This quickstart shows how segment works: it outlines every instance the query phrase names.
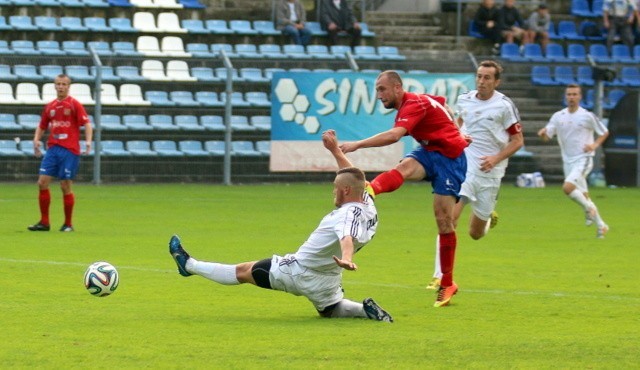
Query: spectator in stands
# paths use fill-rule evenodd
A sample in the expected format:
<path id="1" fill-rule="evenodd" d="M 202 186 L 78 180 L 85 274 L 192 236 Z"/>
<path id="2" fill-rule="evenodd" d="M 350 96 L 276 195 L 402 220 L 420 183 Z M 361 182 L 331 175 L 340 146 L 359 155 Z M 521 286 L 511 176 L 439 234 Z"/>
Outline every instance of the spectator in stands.
<path id="1" fill-rule="evenodd" d="M 289 35 L 294 43 L 296 44 L 305 46 L 309 44 L 312 34 L 310 30 L 305 27 L 306 17 L 306 12 L 299 0 L 281 0 L 276 10 L 276 25 L 277 29 L 281 30 L 284 35 Z"/>
<path id="2" fill-rule="evenodd" d="M 328 32 L 330 42 L 334 45 L 338 43 L 338 36 L 340 32 L 344 31 L 350 34 L 352 38 L 351 43 L 352 48 L 360 44 L 361 36 L 361 27 L 348 5 L 346 0 L 321 0 L 320 7 L 320 21 L 322 29 Z"/>
<path id="3" fill-rule="evenodd" d="M 474 22 L 477 26 L 480 33 L 490 40 L 493 44 L 492 52 L 496 55 L 499 51 L 500 44 L 502 39 L 501 32 L 499 25 L 499 10 L 495 4 L 495 0 L 483 0 L 474 17 Z"/>
<path id="4" fill-rule="evenodd" d="M 530 15 L 527 22 L 527 41 L 532 42 L 532 43 L 538 41 L 541 45 L 541 46 L 544 51 L 549 41 L 549 35 L 548 30 L 550 25 L 551 19 L 547 6 L 544 4 L 540 4 L 535 12 Z"/>
<path id="5" fill-rule="evenodd" d="M 607 46 L 610 51 L 615 39 L 616 35 L 620 35 L 621 41 L 631 49 L 634 43 L 634 37 L 632 27 L 635 18 L 637 14 L 637 7 L 633 0 L 604 0 L 603 5 L 603 21 L 604 27 L 608 30 L 607 39 Z"/>
<path id="6" fill-rule="evenodd" d="M 525 24 L 518 10 L 515 6 L 515 0 L 505 0 L 503 5 L 499 12 L 499 25 L 505 42 L 512 43 L 518 40 L 522 45 L 530 42 L 527 37 L 527 34 L 525 30 Z"/>

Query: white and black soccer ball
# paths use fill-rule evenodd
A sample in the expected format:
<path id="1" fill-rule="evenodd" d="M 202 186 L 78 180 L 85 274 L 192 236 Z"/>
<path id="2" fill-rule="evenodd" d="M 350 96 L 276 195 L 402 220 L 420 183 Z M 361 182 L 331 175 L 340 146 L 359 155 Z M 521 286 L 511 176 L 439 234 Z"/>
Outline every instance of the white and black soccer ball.
<path id="1" fill-rule="evenodd" d="M 119 282 L 119 276 L 115 267 L 108 262 L 100 261 L 92 264 L 88 267 L 84 275 L 84 284 L 89 293 L 95 296 L 100 297 L 107 296 L 113 293 L 117 289 Z"/>

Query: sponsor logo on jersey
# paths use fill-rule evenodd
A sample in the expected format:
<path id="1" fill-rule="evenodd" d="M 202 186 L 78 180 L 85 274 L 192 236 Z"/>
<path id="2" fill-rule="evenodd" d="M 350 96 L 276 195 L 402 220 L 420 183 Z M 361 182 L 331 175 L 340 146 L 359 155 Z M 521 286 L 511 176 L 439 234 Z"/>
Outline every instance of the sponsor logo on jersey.
<path id="1" fill-rule="evenodd" d="M 50 112 L 50 117 L 54 117 L 56 113 L 56 110 L 55 109 L 51 109 Z"/>
<path id="2" fill-rule="evenodd" d="M 71 110 L 69 108 L 65 108 L 63 112 L 64 115 L 67 116 L 71 115 Z"/>

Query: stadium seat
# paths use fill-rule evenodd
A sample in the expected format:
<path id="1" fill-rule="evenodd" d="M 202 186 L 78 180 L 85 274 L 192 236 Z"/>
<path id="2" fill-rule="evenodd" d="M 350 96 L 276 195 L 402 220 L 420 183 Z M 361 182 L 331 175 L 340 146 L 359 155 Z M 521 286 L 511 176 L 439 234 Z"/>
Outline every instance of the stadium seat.
<path id="1" fill-rule="evenodd" d="M 216 57 L 209 49 L 208 45 L 204 43 L 187 43 L 185 51 L 193 57 L 202 58 L 209 58 Z"/>
<path id="2" fill-rule="evenodd" d="M 92 32 L 112 32 L 113 30 L 107 23 L 106 19 L 101 17 L 84 17 L 84 25 Z"/>
<path id="3" fill-rule="evenodd" d="M 101 78 L 103 82 L 117 82 L 122 80 L 119 76 L 115 75 L 114 68 L 111 66 L 104 66 L 104 65 L 100 67 L 101 74 Z M 90 69 L 90 74 L 95 77 L 97 78 L 97 71 L 96 66 L 91 66 Z"/>
<path id="4" fill-rule="evenodd" d="M 168 78 L 174 81 L 179 81 L 183 82 L 188 81 L 197 81 L 197 78 L 191 76 L 188 64 L 182 60 L 171 60 L 167 62 L 166 69 L 166 74 Z"/>
<path id="5" fill-rule="evenodd" d="M 636 87 L 640 87 L 640 71 L 639 67 L 633 66 L 626 66 L 621 69 L 619 78 L 623 82 L 625 86 Z"/>
<path id="6" fill-rule="evenodd" d="M 375 32 L 371 31 L 369 28 L 368 24 L 364 22 L 360 22 L 361 29 L 361 33 L 362 37 L 369 38 L 375 37 L 376 36 Z"/>
<path id="7" fill-rule="evenodd" d="M 221 35 L 229 35 L 234 33 L 228 26 L 226 20 L 218 19 L 210 19 L 205 21 L 205 28 L 209 30 L 211 33 Z"/>
<path id="8" fill-rule="evenodd" d="M 286 58 L 286 57 L 282 52 L 280 46 L 281 45 L 273 44 L 261 44 L 259 45 L 258 46 L 258 51 L 261 57 L 265 57 L 271 59 L 277 59 Z"/>
<path id="9" fill-rule="evenodd" d="M 163 32 L 156 25 L 156 20 L 152 12 L 136 12 L 133 16 L 133 20 L 132 24 L 134 28 L 136 28 L 139 32 L 143 32 L 154 33 Z"/>
<path id="10" fill-rule="evenodd" d="M 245 93 L 245 98 L 252 106 L 259 107 L 270 107 L 271 103 L 269 99 L 268 94 L 265 92 L 251 91 L 253 92 L 249 92 Z"/>
<path id="11" fill-rule="evenodd" d="M 256 150 L 253 143 L 254 142 L 241 140 L 242 141 L 232 141 L 231 154 L 235 156 L 248 156 L 252 157 L 261 155 L 261 153 Z"/>
<path id="12" fill-rule="evenodd" d="M 127 114 L 122 117 L 123 124 L 127 129 L 137 131 L 150 131 L 154 128 L 148 124 L 145 116 L 138 114 Z"/>
<path id="13" fill-rule="evenodd" d="M 119 33 L 136 33 L 141 32 L 137 28 L 133 27 L 130 19 L 128 18 L 113 17 L 108 19 L 108 25 L 112 28 L 114 32 Z"/>
<path id="14" fill-rule="evenodd" d="M 190 57 L 191 55 L 185 51 L 184 45 L 182 39 L 176 36 L 166 36 L 162 38 L 161 44 L 161 48 L 163 55 L 182 58 L 186 57 Z"/>
<path id="15" fill-rule="evenodd" d="M 264 75 L 268 80 L 272 80 L 273 76 L 274 73 L 281 72 L 285 72 L 287 71 L 283 68 L 275 67 L 271 67 L 269 68 L 265 68 L 264 71 Z"/>
<path id="16" fill-rule="evenodd" d="M 203 147 L 202 142 L 195 140 L 183 140 L 178 142 L 178 148 L 184 155 L 191 156 L 206 156 L 210 154 L 210 153 L 204 150 Z"/>
<path id="17" fill-rule="evenodd" d="M 8 24 L 17 31 L 37 31 L 39 27 L 32 23 L 32 17 L 28 16 L 13 15 L 8 17 L 9 21 Z"/>
<path id="18" fill-rule="evenodd" d="M 120 84 L 119 94 L 120 100 L 124 102 L 128 105 L 138 105 L 147 106 L 152 104 L 143 98 L 142 92 L 140 86 L 136 84 Z"/>
<path id="19" fill-rule="evenodd" d="M 90 54 L 86 48 L 84 41 L 67 40 L 62 42 L 62 48 L 68 55 L 75 56 L 89 56 Z"/>
<path id="20" fill-rule="evenodd" d="M 613 44 L 611 50 L 611 58 L 614 63 L 636 63 L 632 55 L 632 50 L 624 44 Z"/>
<path id="21" fill-rule="evenodd" d="M 570 11 L 572 15 L 579 17 L 591 17 L 593 16 L 593 12 L 591 11 L 589 3 L 585 0 L 571 0 L 571 6 Z"/>
<path id="22" fill-rule="evenodd" d="M 537 65 L 532 67 L 531 78 L 533 85 L 551 86 L 555 86 L 559 84 L 552 78 L 551 71 L 550 67 L 546 65 L 543 66 Z"/>
<path id="23" fill-rule="evenodd" d="M 0 130 L 20 130 L 21 128 L 16 121 L 15 115 L 10 113 L 0 113 Z M 4 97 L 3 93 L 4 91 L 3 85 L 7 83 L 0 83 L 0 97 Z M 0 100 L 0 104 L 8 104 L 4 100 Z"/>
<path id="24" fill-rule="evenodd" d="M 10 31 L 14 30 L 14 27 L 13 26 L 8 24 L 5 16 L 0 15 L 0 31 Z M 39 29 L 40 27 L 37 23 L 34 25 L 38 26 Z M 8 4 L 4 6 L 7 6 L 11 5 L 10 3 Z M 1 2 L 0 1 L 0 6 L 3 6 Z M 4 0 L 7 1 L 9 0 Z"/>
<path id="25" fill-rule="evenodd" d="M 27 40 L 12 40 L 10 44 L 11 44 L 11 48 L 14 53 L 22 55 L 38 55 L 39 53 L 35 48 L 33 41 Z"/>
<path id="26" fill-rule="evenodd" d="M 210 154 L 216 156 L 223 156 L 225 153 L 225 142 L 220 140 L 209 140 L 204 143 L 204 149 Z"/>
<path id="27" fill-rule="evenodd" d="M 252 126 L 253 126 L 259 131 L 267 131 L 267 132 L 271 130 L 271 116 L 265 115 L 255 115 L 257 116 L 252 116 L 250 120 Z"/>
<path id="28" fill-rule="evenodd" d="M 40 92 L 38 86 L 34 83 L 26 82 L 22 82 L 17 84 L 16 89 L 16 100 L 23 104 L 30 104 L 41 105 L 45 103 L 41 97 Z"/>
<path id="29" fill-rule="evenodd" d="M 549 24 L 547 31 L 549 36 L 549 39 L 552 40 L 561 40 L 563 39 L 562 36 L 558 35 L 555 24 L 554 25 L 553 21 L 550 21 Z"/>
<path id="30" fill-rule="evenodd" d="M 550 62 L 543 54 L 542 49 L 540 44 L 536 43 L 525 44 L 523 51 L 523 57 L 526 61 L 535 62 Z"/>
<path id="31" fill-rule="evenodd" d="M 0 64 L 0 80 L 5 81 L 10 81 L 17 80 L 18 78 L 11 70 L 11 66 L 4 64 Z M 42 75 L 44 75 L 41 66 L 40 73 Z M 60 71 L 61 70 L 61 66 L 57 66 L 55 67 L 60 67 Z"/>
<path id="32" fill-rule="evenodd" d="M 223 107 L 225 104 L 220 100 L 217 92 L 209 91 L 199 91 L 195 93 L 195 100 L 204 106 L 209 107 Z"/>
<path id="33" fill-rule="evenodd" d="M 231 44 L 221 43 L 215 43 L 210 45 L 211 52 L 216 56 L 222 51 L 224 51 L 228 58 L 236 57 L 236 55 Z"/>
<path id="34" fill-rule="evenodd" d="M 102 128 L 108 131 L 120 131 L 127 130 L 127 127 L 122 124 L 120 115 L 110 114 L 101 115 L 101 120 L 100 125 L 101 123 Z"/>
<path id="35" fill-rule="evenodd" d="M 586 50 L 583 44 L 573 43 L 568 45 L 567 50 L 567 58 L 569 61 L 574 62 L 582 63 L 586 62 Z"/>
<path id="36" fill-rule="evenodd" d="M 9 45 L 7 41 L 5 40 L 0 40 L 0 55 L 10 55 L 14 54 L 12 50 L 9 47 Z"/>
<path id="37" fill-rule="evenodd" d="M 602 44 L 591 44 L 589 47 L 589 53 L 596 63 L 610 63 L 613 61 L 609 55 L 606 45 Z"/>
<path id="38" fill-rule="evenodd" d="M 107 0 L 107 1 L 110 6 L 117 7 L 126 7 L 124 8 L 132 7 L 135 5 L 131 4 L 129 0 Z"/>
<path id="39" fill-rule="evenodd" d="M 0 140 L 0 156 L 23 156 L 26 154 L 25 153 L 18 149 L 16 140 Z"/>
<path id="40" fill-rule="evenodd" d="M 165 74 L 164 66 L 162 62 L 158 60 L 143 60 L 141 68 L 141 74 L 145 79 L 153 81 L 168 81 L 172 80 Z"/>
<path id="41" fill-rule="evenodd" d="M 33 156 L 34 154 L 34 150 L 33 141 L 31 140 L 21 140 L 19 144 L 18 143 L 18 148 L 24 153 L 29 156 Z M 46 149 L 45 151 L 46 146 L 41 141 L 40 150 L 42 154 L 46 154 Z"/>
<path id="42" fill-rule="evenodd" d="M 518 62 L 527 61 L 521 56 L 519 46 L 515 43 L 506 43 L 506 42 L 500 45 L 500 57 L 508 61 Z"/>
<path id="43" fill-rule="evenodd" d="M 101 96 L 100 94 L 101 103 L 107 105 L 114 105 L 118 106 L 121 105 L 125 105 L 126 103 L 120 100 L 117 95 L 117 91 L 115 86 L 111 84 L 101 84 Z"/>
<path id="44" fill-rule="evenodd" d="M 185 19 L 181 20 L 181 27 L 191 34 L 208 34 L 211 32 L 207 29 L 206 29 L 203 21 L 198 19 Z"/>
<path id="45" fill-rule="evenodd" d="M 107 1 L 103 0 L 82 0 L 82 1 L 87 8 L 109 8 L 110 5 L 109 5 Z M 54 0 L 46 0 L 49 1 L 56 1 Z"/>
<path id="46" fill-rule="evenodd" d="M 324 37 L 328 35 L 327 31 L 322 30 L 321 25 L 319 22 L 311 21 L 309 21 L 305 23 L 306 28 L 311 32 L 313 36 L 322 37 Z"/>
<path id="47" fill-rule="evenodd" d="M 336 57 L 336 56 L 330 53 L 329 48 L 325 45 L 308 45 L 307 48 L 307 54 L 311 56 L 312 58 L 317 59 L 324 59 L 328 60 L 337 58 Z"/>
<path id="48" fill-rule="evenodd" d="M 93 49 L 98 55 L 103 56 L 109 56 L 113 55 L 109 42 L 103 41 L 90 41 L 88 42 L 87 43 L 87 48 L 90 52 Z"/>
<path id="49" fill-rule="evenodd" d="M 578 40 L 582 41 L 587 39 L 584 36 L 579 34 L 575 22 L 571 20 L 562 20 L 558 22 L 557 31 L 559 36 L 566 40 Z"/>
<path id="50" fill-rule="evenodd" d="M 200 125 L 204 127 L 207 131 L 225 131 L 225 125 L 222 117 L 217 115 L 205 115 L 200 117 Z"/>
<path id="51" fill-rule="evenodd" d="M 238 92 L 236 91 L 231 94 L 231 103 L 233 107 L 250 107 L 251 105 L 250 103 L 245 100 L 243 95 L 242 92 Z M 227 94 L 225 93 L 224 93 L 219 96 L 222 103 L 225 103 Z"/>
<path id="52" fill-rule="evenodd" d="M 218 78 L 223 81 L 226 81 L 228 75 L 226 67 L 217 67 L 219 68 L 215 68 L 215 73 L 217 77 Z M 232 80 L 237 82 L 244 81 L 240 76 L 237 69 L 233 68 L 235 69 L 232 69 L 232 75 L 231 73 Z"/>
<path id="53" fill-rule="evenodd" d="M 17 123 L 25 129 L 30 130 L 35 130 L 35 129 L 38 125 L 41 119 L 39 115 L 35 114 L 18 114 L 17 119 Z"/>
<path id="54" fill-rule="evenodd" d="M 163 12 L 158 15 L 157 27 L 161 32 L 170 33 L 187 33 L 188 31 L 180 25 L 180 21 L 177 14 L 170 12 Z"/>
<path id="55" fill-rule="evenodd" d="M 95 101 L 91 92 L 91 89 L 89 85 L 84 83 L 72 83 L 70 86 L 69 94 L 77 100 L 84 105 L 95 105 Z"/>
<path id="56" fill-rule="evenodd" d="M 149 90 L 145 92 L 145 99 L 150 102 L 152 106 L 174 106 L 177 104 L 170 100 L 168 93 L 164 91 L 154 90 Z"/>
<path id="57" fill-rule="evenodd" d="M 125 149 L 124 142 L 117 140 L 102 140 L 101 143 L 101 150 L 102 154 L 109 156 L 128 156 L 132 154 Z"/>
<path id="58" fill-rule="evenodd" d="M 545 57 L 547 61 L 554 62 L 569 62 L 570 60 L 565 55 L 563 46 L 557 43 L 548 43 L 546 47 L 545 53 Z"/>
<path id="59" fill-rule="evenodd" d="M 236 44 L 235 47 L 235 53 L 238 57 L 245 58 L 249 58 L 256 59 L 264 57 L 259 53 L 258 52 L 257 46 L 254 44 Z"/>
<path id="60" fill-rule="evenodd" d="M 608 110 L 615 108 L 618 103 L 625 95 L 626 94 L 624 90 L 618 89 L 611 89 L 608 94 L 606 98 L 602 105 L 603 110 L 604 109 L 610 109 Z"/>
<path id="61" fill-rule="evenodd" d="M 146 79 L 139 73 L 138 67 L 134 66 L 116 66 L 116 75 L 124 81 L 145 81 Z"/>
<path id="62" fill-rule="evenodd" d="M 133 42 L 125 41 L 116 41 L 112 43 L 112 49 L 114 54 L 118 56 L 134 57 L 143 55 L 137 51 Z"/>
<path id="63" fill-rule="evenodd" d="M 593 70 L 592 67 L 583 65 L 577 67 L 576 78 L 577 83 L 582 86 L 594 86 L 593 74 Z"/>
<path id="64" fill-rule="evenodd" d="M 479 38 L 482 39 L 486 37 L 481 33 L 477 24 L 474 20 L 475 19 L 471 19 L 468 23 L 468 35 L 475 38 Z"/>
<path id="65" fill-rule="evenodd" d="M 400 54 L 398 48 L 394 46 L 378 46 L 377 51 L 378 55 L 382 56 L 384 60 L 406 60 L 405 56 Z"/>
<path id="66" fill-rule="evenodd" d="M 80 65 L 70 65 L 65 67 L 66 74 L 70 77 L 73 82 L 90 82 L 94 80 L 94 77 L 90 74 L 88 66 Z"/>
<path id="67" fill-rule="evenodd" d="M 208 82 L 216 82 L 221 80 L 215 76 L 214 73 L 213 69 L 209 67 L 195 67 L 191 68 L 191 74 L 197 81 Z"/>
<path id="68" fill-rule="evenodd" d="M 15 98 L 11 84 L 4 82 L 0 82 L 0 104 L 4 105 L 5 104 L 18 104 L 23 103 Z"/>
<path id="69" fill-rule="evenodd" d="M 633 56 L 636 63 L 640 63 L 640 44 L 636 45 L 635 45 L 633 49 Z M 1 50 L 0 52 L 1 54 Z"/>
<path id="70" fill-rule="evenodd" d="M 249 132 L 256 131 L 256 128 L 252 126 L 249 122 L 248 117 L 239 115 L 232 115 L 231 118 L 230 123 L 231 127 L 234 132 L 237 131 Z"/>
<path id="71" fill-rule="evenodd" d="M 58 0 L 59 3 L 61 7 L 66 8 L 82 8 L 84 7 L 84 3 L 82 1 L 78 0 Z"/>
<path id="72" fill-rule="evenodd" d="M 129 0 L 133 6 L 134 5 L 137 8 L 157 8 L 159 7 L 154 4 L 153 0 Z"/>
<path id="73" fill-rule="evenodd" d="M 154 140 L 152 143 L 152 149 L 157 152 L 158 155 L 163 156 L 182 156 L 186 154 L 178 150 L 176 142 L 169 140 Z"/>
<path id="74" fill-rule="evenodd" d="M 242 80 L 250 82 L 263 83 L 269 82 L 270 80 L 266 78 L 262 75 L 262 70 L 258 68 L 241 68 L 239 72 L 239 76 L 240 76 Z"/>
<path id="75" fill-rule="evenodd" d="M 365 46 L 361 45 L 359 46 L 355 46 L 354 51 L 354 55 L 355 59 L 360 60 L 381 60 L 384 58 L 376 53 L 376 48 L 372 46 Z"/>
<path id="76" fill-rule="evenodd" d="M 167 114 L 151 114 L 148 118 L 149 125 L 151 125 L 154 130 L 163 131 L 176 131 L 180 129 L 179 127 L 175 125 L 173 121 L 173 117 Z"/>
<path id="77" fill-rule="evenodd" d="M 253 22 L 253 26 L 252 28 L 257 31 L 260 35 L 267 36 L 278 36 L 282 34 L 280 30 L 275 29 L 273 21 L 257 20 Z"/>
<path id="78" fill-rule="evenodd" d="M 182 9 L 183 5 L 175 0 L 153 0 L 153 2 L 158 8 L 167 9 Z"/>
<path id="79" fill-rule="evenodd" d="M 233 31 L 235 34 L 242 35 L 258 35 L 259 33 L 258 31 L 253 29 L 250 21 L 246 20 L 229 20 L 229 29 Z"/>
<path id="80" fill-rule="evenodd" d="M 60 23 L 66 31 L 73 32 L 85 32 L 89 31 L 89 28 L 83 25 L 82 21 L 83 20 L 79 17 L 70 16 L 60 17 Z"/>
<path id="81" fill-rule="evenodd" d="M 64 73 L 63 67 L 59 65 L 43 65 L 39 67 L 40 71 L 40 75 L 42 75 L 43 76 L 45 80 L 53 81 L 57 76 Z M 2 73 L 0 73 L 0 76 L 2 76 Z"/>
<path id="82" fill-rule="evenodd" d="M 183 115 L 175 115 L 174 120 L 175 125 L 179 127 L 181 130 L 190 131 L 204 131 L 205 127 L 199 124 L 197 116 L 191 115 L 181 114 Z"/>
<path id="83" fill-rule="evenodd" d="M 576 80 L 573 72 L 573 68 L 570 66 L 556 66 L 554 72 L 554 79 L 558 85 L 564 85 L 575 84 Z"/>
<path id="84" fill-rule="evenodd" d="M 132 155 L 137 156 L 156 156 L 157 154 L 155 151 L 151 150 L 151 146 L 148 141 L 138 140 L 132 140 L 126 142 L 126 148 Z"/>
<path id="85" fill-rule="evenodd" d="M 197 0 L 178 0 L 179 3 L 182 4 L 185 9 L 206 9 L 206 6 L 199 1 Z"/>
<path id="86" fill-rule="evenodd" d="M 14 73 L 19 79 L 24 80 L 28 80 L 41 81 L 45 78 L 39 74 L 35 65 L 27 64 L 19 64 L 14 66 Z"/>
<path id="87" fill-rule="evenodd" d="M 54 83 L 46 83 L 42 85 L 42 90 L 41 97 L 42 95 L 42 100 L 46 102 L 49 102 L 57 98 L 57 92 L 56 92 Z"/>
<path id="88" fill-rule="evenodd" d="M 270 155 L 271 141 L 269 140 L 260 140 L 255 143 L 256 150 L 262 155 L 264 156 L 268 156 Z"/>
<path id="89" fill-rule="evenodd" d="M 36 42 L 36 46 L 39 54 L 47 56 L 60 56 L 67 55 L 65 51 L 61 50 L 60 45 L 58 41 L 50 40 L 40 40 Z"/>
<path id="90" fill-rule="evenodd" d="M 599 26 L 594 22 L 585 20 L 580 23 L 579 28 L 579 34 L 584 36 L 587 40 L 592 41 L 605 41 L 606 38 Z M 591 35 L 587 32 L 592 29 L 598 30 L 598 35 Z"/>
<path id="91" fill-rule="evenodd" d="M 156 57 L 165 56 L 165 54 L 160 50 L 160 46 L 159 42 L 157 38 L 153 36 L 141 36 L 137 38 L 136 46 L 136 50 L 140 53 L 146 56 Z"/>
<path id="92" fill-rule="evenodd" d="M 195 100 L 193 95 L 191 91 L 172 91 L 169 93 L 171 101 L 175 102 L 179 106 L 185 106 L 194 107 L 202 105 L 199 101 Z"/>
<path id="93" fill-rule="evenodd" d="M 58 32 L 63 30 L 62 26 L 58 24 L 58 21 L 56 17 L 48 16 L 35 16 L 34 19 L 34 25 L 38 27 L 40 30 L 50 32 Z M 0 20 L 5 18 L 3 16 Z M 0 26 L 1 24 L 3 22 L 0 22 Z"/>
<path id="94" fill-rule="evenodd" d="M 304 46 L 295 44 L 285 44 L 287 45 L 283 45 L 283 52 L 287 57 L 297 59 L 311 59 L 312 57 L 311 55 L 306 53 Z"/>

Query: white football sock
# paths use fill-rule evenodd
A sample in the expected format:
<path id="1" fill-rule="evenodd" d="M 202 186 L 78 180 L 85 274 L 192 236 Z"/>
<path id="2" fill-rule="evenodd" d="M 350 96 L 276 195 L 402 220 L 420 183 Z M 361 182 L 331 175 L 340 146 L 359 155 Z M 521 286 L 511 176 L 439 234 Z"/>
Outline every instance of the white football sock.
<path id="1" fill-rule="evenodd" d="M 357 317 L 366 318 L 368 317 L 365 312 L 362 303 L 355 302 L 345 299 L 344 299 L 338 303 L 332 311 L 331 318 L 346 318 Z"/>
<path id="2" fill-rule="evenodd" d="M 434 269 L 434 273 L 433 277 L 441 279 L 442 277 L 442 273 L 440 263 L 440 239 L 439 234 L 436 238 L 436 244 L 435 242 L 436 247 L 435 258 Z"/>
<path id="3" fill-rule="evenodd" d="M 192 258 L 187 261 L 186 268 L 188 272 L 199 275 L 223 285 L 236 285 L 240 284 L 236 276 L 236 266 L 209 262 L 198 261 Z"/>
<path id="4" fill-rule="evenodd" d="M 582 192 L 577 189 L 574 189 L 570 194 L 568 194 L 569 198 L 576 202 L 577 203 L 582 206 L 585 211 L 588 211 L 591 206 L 590 201 L 586 198 Z"/>

